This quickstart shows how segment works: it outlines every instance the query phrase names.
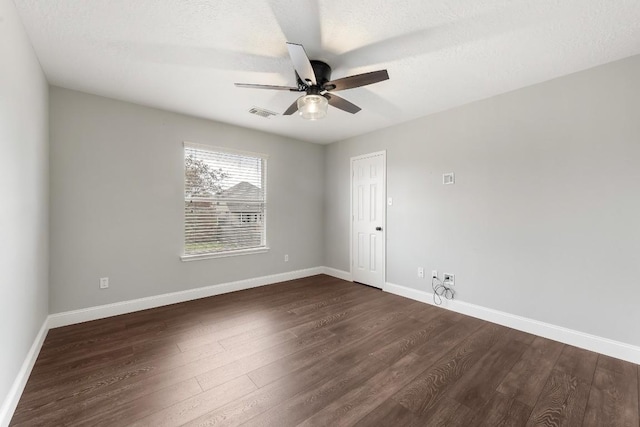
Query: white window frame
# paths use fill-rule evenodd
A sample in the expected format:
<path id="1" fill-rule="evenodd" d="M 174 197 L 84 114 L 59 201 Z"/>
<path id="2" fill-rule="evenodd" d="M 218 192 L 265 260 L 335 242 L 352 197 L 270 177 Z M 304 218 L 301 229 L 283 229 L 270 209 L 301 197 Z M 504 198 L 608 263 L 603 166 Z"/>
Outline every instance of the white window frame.
<path id="1" fill-rule="evenodd" d="M 183 241 L 183 252 L 180 257 L 182 261 L 190 261 L 255 254 L 268 252 L 269 248 L 267 242 L 267 202 L 268 198 L 267 189 L 267 178 L 268 160 L 269 156 L 266 154 L 209 145 L 183 141 L 183 156 L 186 154 L 186 148 L 190 148 L 217 153 L 225 153 L 263 159 L 262 172 L 262 188 L 264 196 L 263 227 L 263 246 L 252 248 L 201 253 L 197 254 L 186 254 L 185 248 L 186 242 L 185 228 L 186 220 L 183 207 L 182 235 Z M 183 157 L 183 179 L 186 190 L 185 158 Z M 182 196 L 182 205 L 186 200 L 186 193 L 183 189 Z"/>

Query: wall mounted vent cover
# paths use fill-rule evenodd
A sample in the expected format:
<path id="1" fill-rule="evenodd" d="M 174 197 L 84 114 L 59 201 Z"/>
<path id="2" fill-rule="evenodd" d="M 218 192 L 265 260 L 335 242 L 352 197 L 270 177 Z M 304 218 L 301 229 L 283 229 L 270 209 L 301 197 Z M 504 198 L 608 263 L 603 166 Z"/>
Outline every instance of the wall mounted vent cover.
<path id="1" fill-rule="evenodd" d="M 455 182 L 455 178 L 454 173 L 446 173 L 444 174 L 443 175 L 443 184 L 447 185 L 448 184 L 454 184 Z"/>
<path id="2" fill-rule="evenodd" d="M 249 111 L 249 113 L 260 116 L 266 118 L 277 115 L 277 113 L 262 108 L 256 107 L 252 107 Z"/>

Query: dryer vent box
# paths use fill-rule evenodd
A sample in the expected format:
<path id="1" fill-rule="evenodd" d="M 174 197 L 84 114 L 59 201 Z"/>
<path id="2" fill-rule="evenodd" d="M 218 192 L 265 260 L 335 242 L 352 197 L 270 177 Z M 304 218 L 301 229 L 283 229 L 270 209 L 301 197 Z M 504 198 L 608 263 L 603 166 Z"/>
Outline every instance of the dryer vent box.
<path id="1" fill-rule="evenodd" d="M 455 178 L 454 173 L 446 173 L 444 174 L 443 175 L 443 184 L 447 185 L 450 184 L 454 184 L 455 182 Z"/>

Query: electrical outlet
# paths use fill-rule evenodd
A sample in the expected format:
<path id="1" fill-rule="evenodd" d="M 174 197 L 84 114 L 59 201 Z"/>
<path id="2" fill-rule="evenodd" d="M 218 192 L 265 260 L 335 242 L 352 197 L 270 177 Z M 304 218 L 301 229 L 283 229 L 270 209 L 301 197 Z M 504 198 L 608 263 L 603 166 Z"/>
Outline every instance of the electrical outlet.
<path id="1" fill-rule="evenodd" d="M 99 288 L 101 289 L 105 289 L 109 288 L 109 279 L 108 277 L 104 277 L 99 279 Z"/>
<path id="2" fill-rule="evenodd" d="M 432 276 L 430 277 L 435 278 L 439 277 L 438 276 L 438 274 L 437 270 L 432 270 Z"/>
<path id="3" fill-rule="evenodd" d="M 424 269 L 423 267 L 419 267 L 418 270 L 418 277 L 420 278 L 424 278 Z"/>
<path id="4" fill-rule="evenodd" d="M 288 262 L 289 260 L 289 256 L 290 255 L 286 254 L 284 256 L 284 262 Z"/>
<path id="5" fill-rule="evenodd" d="M 443 276 L 443 282 L 451 285 L 455 285 L 455 275 L 445 273 Z"/>

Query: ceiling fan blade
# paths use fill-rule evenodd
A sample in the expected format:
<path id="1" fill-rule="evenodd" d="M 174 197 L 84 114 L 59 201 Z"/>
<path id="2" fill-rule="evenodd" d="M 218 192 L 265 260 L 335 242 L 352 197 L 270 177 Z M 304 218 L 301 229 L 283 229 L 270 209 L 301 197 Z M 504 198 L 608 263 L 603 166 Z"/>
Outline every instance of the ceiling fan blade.
<path id="1" fill-rule="evenodd" d="M 336 91 L 354 88 L 371 84 L 390 79 L 387 70 L 380 70 L 377 71 L 360 74 L 338 79 L 325 83 L 324 88 L 329 91 Z"/>
<path id="2" fill-rule="evenodd" d="M 350 113 L 354 114 L 360 111 L 361 108 L 354 104 L 338 96 L 333 94 L 325 93 L 323 96 L 327 99 L 330 105 L 337 108 Z"/>
<path id="3" fill-rule="evenodd" d="M 297 100 L 297 98 L 282 115 L 291 115 L 298 111 Z"/>
<path id="4" fill-rule="evenodd" d="M 289 91 L 293 91 L 298 92 L 300 88 L 296 87 L 292 87 L 272 85 L 247 84 L 245 83 L 235 83 L 236 88 L 237 87 L 250 88 L 261 89 L 284 90 Z"/>
<path id="5" fill-rule="evenodd" d="M 302 45 L 286 42 L 287 46 L 294 68 L 298 75 L 303 81 L 308 82 L 312 85 L 316 85 L 316 78 L 310 61 Z"/>

